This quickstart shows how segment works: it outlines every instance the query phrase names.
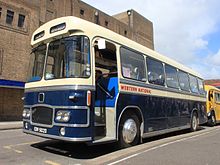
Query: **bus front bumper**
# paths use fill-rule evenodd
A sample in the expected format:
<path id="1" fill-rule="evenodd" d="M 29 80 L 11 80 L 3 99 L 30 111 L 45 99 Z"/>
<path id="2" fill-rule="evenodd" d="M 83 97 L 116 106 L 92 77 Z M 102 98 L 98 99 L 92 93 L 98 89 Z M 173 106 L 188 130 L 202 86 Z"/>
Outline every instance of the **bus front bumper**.
<path id="1" fill-rule="evenodd" d="M 73 142 L 88 142 L 92 140 L 92 139 L 91 137 L 75 138 L 69 137 L 65 137 L 53 135 L 40 133 L 28 130 L 23 129 L 23 132 L 29 134 L 45 138 L 53 139 L 58 140 Z"/>

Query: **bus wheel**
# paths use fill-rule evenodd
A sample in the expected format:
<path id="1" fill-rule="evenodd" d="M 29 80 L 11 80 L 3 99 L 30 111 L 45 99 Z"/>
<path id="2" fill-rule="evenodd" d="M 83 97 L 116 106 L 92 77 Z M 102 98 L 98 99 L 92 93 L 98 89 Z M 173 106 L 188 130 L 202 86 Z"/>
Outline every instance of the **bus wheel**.
<path id="1" fill-rule="evenodd" d="M 198 120 L 197 113 L 193 112 L 193 114 L 191 120 L 191 127 L 190 128 L 192 132 L 196 131 L 198 128 Z"/>
<path id="2" fill-rule="evenodd" d="M 138 117 L 133 113 L 125 113 L 127 114 L 123 115 L 120 123 L 119 130 L 119 146 L 120 148 L 124 148 L 136 145 L 139 143 L 140 137 L 140 123 Z"/>
<path id="3" fill-rule="evenodd" d="M 211 115 L 208 120 L 208 125 L 211 126 L 215 126 L 216 125 L 216 121 L 215 114 L 214 112 L 211 112 Z"/>

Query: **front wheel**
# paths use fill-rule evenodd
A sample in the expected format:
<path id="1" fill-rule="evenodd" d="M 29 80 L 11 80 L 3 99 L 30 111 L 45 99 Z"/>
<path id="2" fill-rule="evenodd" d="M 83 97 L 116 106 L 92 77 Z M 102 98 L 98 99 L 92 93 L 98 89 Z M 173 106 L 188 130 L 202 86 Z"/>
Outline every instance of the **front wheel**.
<path id="1" fill-rule="evenodd" d="M 198 118 L 197 113 L 194 112 L 191 118 L 191 127 L 190 128 L 192 132 L 196 131 L 198 128 Z"/>
<path id="2" fill-rule="evenodd" d="M 119 146 L 120 148 L 124 148 L 136 145 L 139 143 L 140 137 L 140 123 L 138 118 L 135 114 L 131 113 L 127 113 L 123 115 L 121 121 L 120 120 L 119 131 Z"/>

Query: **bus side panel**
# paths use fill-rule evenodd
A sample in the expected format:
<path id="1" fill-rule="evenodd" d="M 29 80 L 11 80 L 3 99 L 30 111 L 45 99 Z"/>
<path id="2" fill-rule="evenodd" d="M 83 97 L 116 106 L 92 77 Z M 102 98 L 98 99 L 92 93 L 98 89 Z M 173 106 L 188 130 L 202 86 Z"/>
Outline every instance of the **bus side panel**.
<path id="1" fill-rule="evenodd" d="M 164 104 L 161 103 L 165 101 L 163 101 L 158 97 L 147 96 L 132 94 L 127 94 L 123 93 L 122 95 L 121 93 L 118 99 L 117 110 L 117 121 L 123 109 L 130 106 L 136 106 L 140 108 L 143 115 L 145 122 L 144 120 L 145 128 L 145 132 L 148 132 L 148 129 L 155 130 L 159 130 L 166 129 L 167 127 L 167 119 Z"/>
<path id="2" fill-rule="evenodd" d="M 198 115 L 200 123 L 201 124 L 206 122 L 205 103 L 205 102 L 192 101 L 188 100 L 182 100 L 173 98 L 161 97 L 146 95 L 129 94 L 121 93 L 118 99 L 117 110 L 117 122 L 123 109 L 130 106 L 136 106 L 140 108 L 144 118 L 144 132 L 148 132 L 155 131 L 172 128 L 190 125 L 191 116 L 193 108 L 198 110 Z"/>
<path id="3" fill-rule="evenodd" d="M 198 110 L 198 112 L 199 124 L 203 124 L 207 122 L 207 117 L 206 106 L 206 102 L 201 102 L 197 101 L 196 103 L 196 107 Z"/>

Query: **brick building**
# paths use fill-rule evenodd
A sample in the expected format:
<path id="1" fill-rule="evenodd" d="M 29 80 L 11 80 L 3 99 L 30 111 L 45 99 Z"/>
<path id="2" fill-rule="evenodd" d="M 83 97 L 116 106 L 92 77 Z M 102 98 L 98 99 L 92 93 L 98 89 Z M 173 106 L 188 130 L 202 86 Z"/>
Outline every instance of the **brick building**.
<path id="1" fill-rule="evenodd" d="M 32 33 L 41 25 L 52 19 L 64 16 L 72 15 L 96 23 L 133 40 L 149 48 L 154 49 L 153 38 L 153 24 L 148 20 L 133 10 L 129 10 L 126 12 L 121 13 L 114 16 L 111 16 L 79 0 L 25 0 L 0 0 L 0 74 L 0 121 L 5 120 L 15 120 L 20 119 L 23 108 L 22 101 L 24 81 L 26 81 L 27 71 L 29 63 L 29 55 L 31 51 L 30 42 Z"/>

